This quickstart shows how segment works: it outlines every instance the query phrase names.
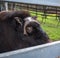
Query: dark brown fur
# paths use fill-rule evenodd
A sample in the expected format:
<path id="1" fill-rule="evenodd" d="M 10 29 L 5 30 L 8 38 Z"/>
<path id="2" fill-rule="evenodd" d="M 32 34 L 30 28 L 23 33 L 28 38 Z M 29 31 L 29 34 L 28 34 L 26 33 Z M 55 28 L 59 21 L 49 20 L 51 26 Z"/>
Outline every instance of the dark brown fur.
<path id="1" fill-rule="evenodd" d="M 24 36 L 23 31 L 24 21 L 23 19 L 30 16 L 29 12 L 25 11 L 13 11 L 5 12 L 7 11 L 3 12 L 0 12 L 0 53 L 14 50 L 28 47 L 42 44 L 46 43 L 50 41 L 48 37 L 45 32 L 44 33 L 42 29 L 40 29 L 40 31 L 36 31 L 35 33 L 30 36 Z M 23 26 L 22 26 L 16 22 L 16 19 L 15 21 L 14 17 L 18 17 L 22 19 L 21 21 L 23 25 Z M 41 27 L 40 26 L 40 28 L 41 28 Z"/>

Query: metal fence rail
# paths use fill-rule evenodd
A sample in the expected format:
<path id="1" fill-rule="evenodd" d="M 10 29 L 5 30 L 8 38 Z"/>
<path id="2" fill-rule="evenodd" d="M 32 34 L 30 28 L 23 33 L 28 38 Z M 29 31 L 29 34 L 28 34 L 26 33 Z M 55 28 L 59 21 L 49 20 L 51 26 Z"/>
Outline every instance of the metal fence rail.
<path id="1" fill-rule="evenodd" d="M 18 50 L 13 51 L 5 53 L 0 54 L 0 58 L 60 58 L 60 41 L 58 41 L 54 42 L 45 44 L 32 47 Z"/>

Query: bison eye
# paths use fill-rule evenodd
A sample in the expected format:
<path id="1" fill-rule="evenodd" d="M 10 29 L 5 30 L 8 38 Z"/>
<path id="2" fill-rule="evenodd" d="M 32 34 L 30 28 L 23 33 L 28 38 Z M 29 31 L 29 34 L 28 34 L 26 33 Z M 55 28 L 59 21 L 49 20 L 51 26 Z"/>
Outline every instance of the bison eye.
<path id="1" fill-rule="evenodd" d="M 32 33 L 33 29 L 32 27 L 26 27 L 26 32 L 28 33 Z"/>

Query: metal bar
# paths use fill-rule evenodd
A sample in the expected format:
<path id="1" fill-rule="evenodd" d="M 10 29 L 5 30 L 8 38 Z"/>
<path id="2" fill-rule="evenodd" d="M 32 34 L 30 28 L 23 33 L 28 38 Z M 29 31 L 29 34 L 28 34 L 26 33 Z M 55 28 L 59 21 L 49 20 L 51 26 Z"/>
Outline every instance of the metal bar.
<path id="1" fill-rule="evenodd" d="M 0 54 L 0 58 L 55 58 L 60 57 L 60 41 L 58 41 L 54 42 L 45 44 L 32 47 L 21 49 L 13 51 Z M 44 56 L 43 57 L 43 55 L 44 55 Z"/>

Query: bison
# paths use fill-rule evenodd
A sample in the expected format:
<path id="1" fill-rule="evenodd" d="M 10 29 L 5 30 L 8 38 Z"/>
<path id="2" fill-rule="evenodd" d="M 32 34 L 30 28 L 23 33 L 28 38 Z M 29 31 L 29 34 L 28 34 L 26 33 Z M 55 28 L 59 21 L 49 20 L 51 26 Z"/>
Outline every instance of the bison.
<path id="1" fill-rule="evenodd" d="M 48 36 L 42 29 L 38 21 L 37 22 L 37 17 L 34 16 L 34 17 L 30 15 L 31 14 L 27 11 L 4 11 L 0 12 L 0 53 L 6 52 L 10 51 L 24 48 L 38 45 L 43 44 L 50 42 L 50 40 Z"/>

